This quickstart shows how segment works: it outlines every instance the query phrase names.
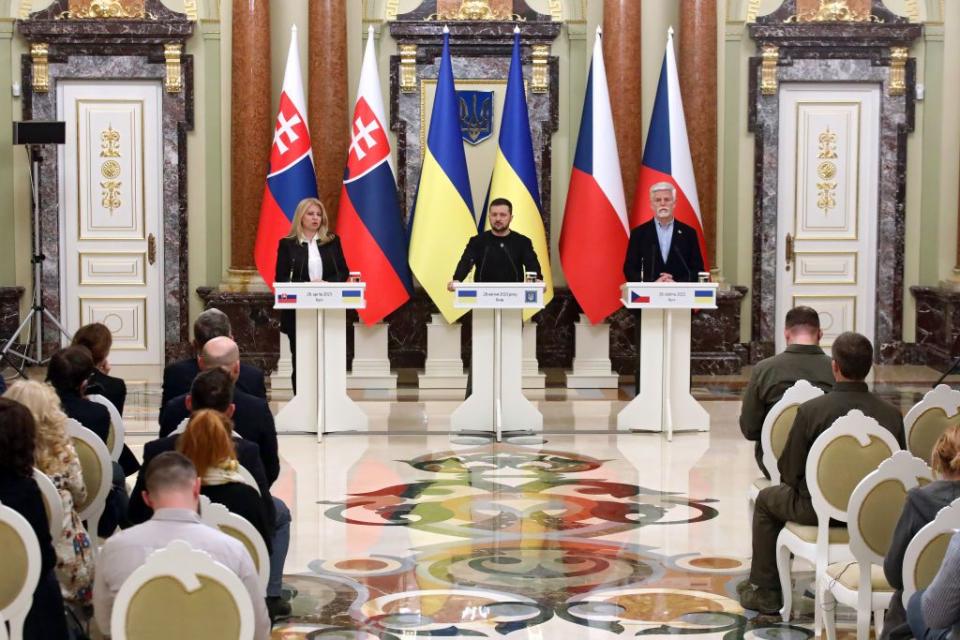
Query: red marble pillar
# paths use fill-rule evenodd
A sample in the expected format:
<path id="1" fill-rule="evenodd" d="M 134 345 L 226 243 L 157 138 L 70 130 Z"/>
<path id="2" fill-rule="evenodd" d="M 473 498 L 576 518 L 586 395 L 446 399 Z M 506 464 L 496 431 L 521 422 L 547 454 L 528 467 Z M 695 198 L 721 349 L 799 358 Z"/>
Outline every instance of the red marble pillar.
<path id="1" fill-rule="evenodd" d="M 265 171 L 268 165 L 274 120 L 271 113 L 271 82 L 269 0 L 232 0 L 231 148 L 231 271 L 247 271 L 255 269 L 253 253 L 264 186 Z"/>
<path id="2" fill-rule="evenodd" d="M 712 266 L 716 266 L 717 144 L 717 100 L 717 13 L 716 0 L 680 0 L 679 40 L 677 50 L 679 79 L 703 224 L 707 250 L 706 259 Z"/>
<path id="3" fill-rule="evenodd" d="M 637 0 L 603 0 L 603 49 L 612 109 L 628 210 L 632 203 L 642 157 L 641 90 L 641 2 Z"/>
<path id="4" fill-rule="evenodd" d="M 331 222 L 335 223 L 347 150 L 350 140 L 349 132 L 346 7 L 344 0 L 309 0 L 309 50 L 308 73 L 309 80 L 308 115 L 320 198 L 327 208 Z"/>

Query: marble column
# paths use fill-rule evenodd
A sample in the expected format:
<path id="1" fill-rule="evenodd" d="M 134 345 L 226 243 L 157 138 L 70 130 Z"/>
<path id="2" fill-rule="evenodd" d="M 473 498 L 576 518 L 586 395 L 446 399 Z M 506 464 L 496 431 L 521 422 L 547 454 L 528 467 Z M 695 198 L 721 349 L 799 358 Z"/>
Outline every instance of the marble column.
<path id="1" fill-rule="evenodd" d="M 231 146 L 231 255 L 229 284 L 242 286 L 257 281 L 253 253 L 264 186 L 265 171 L 269 160 L 274 118 L 271 112 L 270 33 L 268 0 L 232 0 Z"/>
<path id="2" fill-rule="evenodd" d="M 677 54 L 679 79 L 704 230 L 707 252 L 705 259 L 712 266 L 716 266 L 717 137 L 717 13 L 716 0 L 680 0 L 679 39 Z"/>
<path id="3" fill-rule="evenodd" d="M 610 96 L 627 205 L 631 207 L 642 156 L 642 127 L 639 122 L 641 111 L 641 3 L 637 0 L 603 0 L 603 46 L 608 85 L 611 89 Z"/>
<path id="4" fill-rule="evenodd" d="M 328 210 L 331 222 L 335 223 L 347 150 L 350 139 L 349 133 L 346 4 L 343 0 L 309 0 L 309 43 L 308 75 L 309 79 L 308 116 L 320 198 Z"/>

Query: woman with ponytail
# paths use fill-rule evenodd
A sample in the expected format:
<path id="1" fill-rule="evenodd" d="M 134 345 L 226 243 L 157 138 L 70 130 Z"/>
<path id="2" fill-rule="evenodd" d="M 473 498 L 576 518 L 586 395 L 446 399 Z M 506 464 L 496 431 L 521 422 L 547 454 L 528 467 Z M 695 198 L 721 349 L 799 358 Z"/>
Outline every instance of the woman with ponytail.
<path id="1" fill-rule="evenodd" d="M 934 519 L 938 511 L 960 497 L 960 424 L 948 428 L 940 437 L 934 446 L 930 461 L 936 480 L 932 483 L 909 490 L 900 518 L 893 534 L 892 541 L 884 562 L 884 573 L 889 583 L 895 590 L 885 617 L 881 640 L 899 640 L 913 637 L 906 620 L 902 595 L 903 585 L 902 568 L 905 551 L 909 543 L 919 530 Z"/>

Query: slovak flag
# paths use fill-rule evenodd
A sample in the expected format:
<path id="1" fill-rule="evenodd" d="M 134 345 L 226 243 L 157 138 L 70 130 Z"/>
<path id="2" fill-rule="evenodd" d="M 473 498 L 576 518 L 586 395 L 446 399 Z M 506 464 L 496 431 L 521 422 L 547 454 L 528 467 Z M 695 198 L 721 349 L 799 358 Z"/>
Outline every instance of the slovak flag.
<path id="1" fill-rule="evenodd" d="M 375 324 L 407 301 L 413 288 L 407 256 L 407 238 L 399 205 L 375 51 L 372 25 L 369 30 L 351 127 L 351 137 L 337 219 L 337 232 L 340 236 L 347 264 L 367 282 L 366 308 L 358 311 L 361 320 L 368 325 Z"/>
<path id="2" fill-rule="evenodd" d="M 662 181 L 672 183 L 676 189 L 675 218 L 697 230 L 704 270 L 708 270 L 706 245 L 682 103 L 673 40 L 673 29 L 670 28 L 650 122 L 647 135 L 630 218 L 631 229 L 653 218 L 649 190 L 652 185 Z"/>
<path id="3" fill-rule="evenodd" d="M 279 240 L 288 234 L 297 205 L 305 198 L 318 196 L 317 181 L 313 162 L 297 43 L 297 30 L 295 26 L 291 30 L 291 40 L 280 100 L 254 251 L 255 264 L 262 278 L 272 289 L 274 280 Z"/>
<path id="4" fill-rule="evenodd" d="M 603 56 L 601 31 L 598 27 L 587 85 L 578 139 L 564 213 L 559 246 L 562 267 L 572 293 L 591 322 L 596 324 L 621 307 L 620 286 L 624 282 L 623 263 L 628 243 L 627 213 Z"/>

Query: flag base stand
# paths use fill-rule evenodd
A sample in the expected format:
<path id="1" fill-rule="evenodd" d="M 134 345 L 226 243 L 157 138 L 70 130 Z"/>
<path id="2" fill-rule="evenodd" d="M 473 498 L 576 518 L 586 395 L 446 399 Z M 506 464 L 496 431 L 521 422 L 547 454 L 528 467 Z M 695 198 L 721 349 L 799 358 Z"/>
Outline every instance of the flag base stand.
<path id="1" fill-rule="evenodd" d="M 573 361 L 573 370 L 567 374 L 567 388 L 586 388 L 617 389 L 619 382 L 619 376 L 612 371 L 609 355 L 609 325 L 605 323 L 591 324 L 586 315 L 580 314 L 580 320 L 575 326 L 575 355 Z"/>

